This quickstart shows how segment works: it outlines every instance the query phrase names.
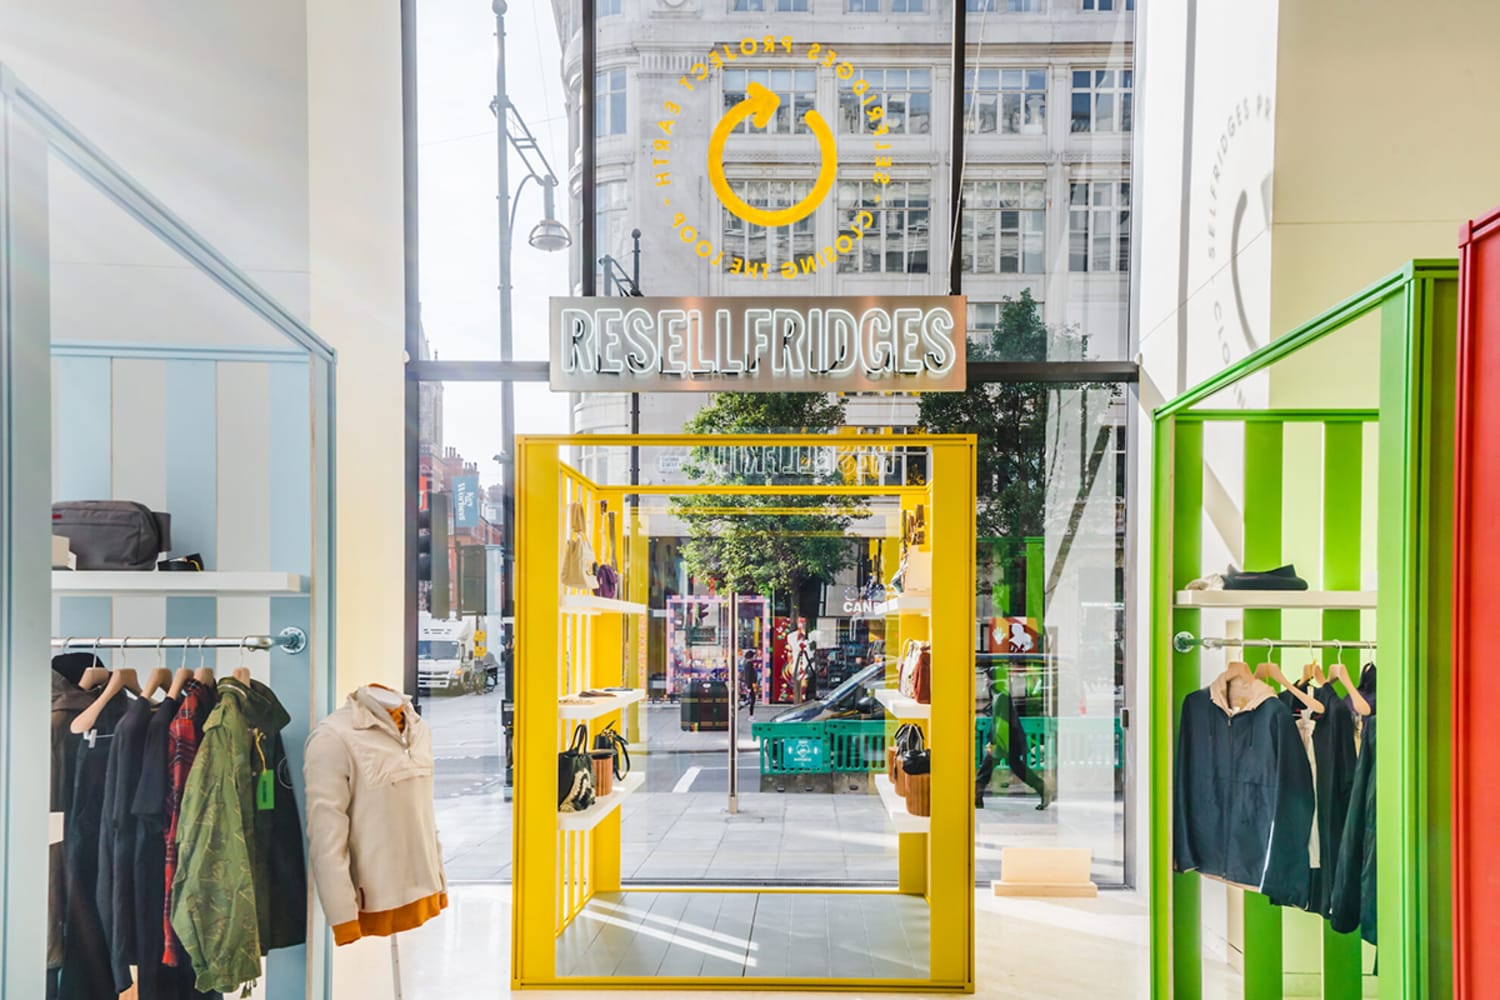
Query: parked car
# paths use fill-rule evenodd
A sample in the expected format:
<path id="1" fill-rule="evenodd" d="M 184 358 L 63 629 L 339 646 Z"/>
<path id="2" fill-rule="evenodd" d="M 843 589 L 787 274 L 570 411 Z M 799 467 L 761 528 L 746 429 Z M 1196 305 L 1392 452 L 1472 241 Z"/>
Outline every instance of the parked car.
<path id="1" fill-rule="evenodd" d="M 872 689 L 886 687 L 887 663 L 877 662 L 851 676 L 820 698 L 791 706 L 772 716 L 768 721 L 774 723 L 815 722 L 833 718 L 851 718 L 874 719 L 884 718 L 886 714 L 884 707 L 871 693 Z M 990 671 L 988 664 L 975 664 L 975 716 L 982 717 L 990 715 L 993 696 Z"/>

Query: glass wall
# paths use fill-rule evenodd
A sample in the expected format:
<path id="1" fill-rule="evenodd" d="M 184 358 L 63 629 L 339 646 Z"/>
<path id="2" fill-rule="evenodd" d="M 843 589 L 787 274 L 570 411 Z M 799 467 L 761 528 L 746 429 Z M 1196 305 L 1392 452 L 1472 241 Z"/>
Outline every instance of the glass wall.
<path id="1" fill-rule="evenodd" d="M 744 402 L 695 393 L 546 395 L 523 382 L 516 427 L 593 433 L 795 429 L 975 433 L 981 443 L 973 665 L 987 697 L 977 749 L 979 878 L 996 878 L 1002 846 L 1089 847 L 1097 883 L 1125 882 L 1126 472 L 1132 381 L 1093 382 L 1074 362 L 1123 362 L 1133 356 L 1129 325 L 1134 4 L 1070 0 L 990 4 L 964 0 L 965 63 L 953 65 L 954 0 L 677 0 L 597 5 L 597 24 L 585 27 L 577 0 L 556 0 L 549 10 L 511 10 L 506 19 L 509 117 L 510 177 L 517 223 L 507 245 L 516 274 L 510 323 L 517 359 L 542 359 L 548 295 L 842 295 L 963 293 L 972 387 L 965 393 L 761 397 Z M 474 41 L 494 26 L 479 12 L 459 16 L 434 6 L 421 20 L 424 328 L 433 358 L 498 358 L 494 287 L 495 118 L 484 108 L 494 88 L 494 53 Z M 673 665 L 691 654 L 672 616 L 721 592 L 695 553 L 691 526 L 665 513 L 651 539 L 645 718 L 643 748 L 673 762 L 663 800 L 726 791 L 722 761 L 705 766 L 694 755 L 725 752 L 724 733 L 681 731 Z M 776 646 L 806 618 L 819 698 L 894 657 L 881 643 L 882 616 L 869 612 L 896 568 L 853 531 L 842 544 L 850 551 L 805 575 L 797 593 L 763 591 Z M 478 475 L 481 511 L 504 496 L 496 386 L 424 385 L 424 490 Z M 475 877 L 505 877 L 500 817 L 504 807 L 504 731 L 471 755 L 455 729 L 451 781 L 455 799 L 482 797 L 444 842 Z M 887 854 L 799 869 L 795 850 L 750 874 L 726 870 L 722 878 L 894 880 L 894 835 L 876 810 L 858 836 L 890 840 Z M 835 829 L 859 796 L 824 790 L 797 793 L 809 829 Z M 524 237 L 549 216 L 542 192 L 551 176 L 572 247 L 550 256 Z M 634 457 L 639 484 L 690 483 L 681 455 L 644 453 Z M 580 456 L 580 470 L 603 481 L 627 482 L 631 457 L 618 451 Z M 744 718 L 743 782 L 779 787 Z M 766 680 L 754 712 L 760 729 L 802 700 Z M 643 843 L 636 870 L 626 829 L 626 877 L 662 879 Z M 447 713 L 469 696 L 431 701 L 430 712 Z M 450 452 L 458 423 L 468 440 Z M 587 71 L 595 103 L 582 102 Z M 458 396 L 475 401 L 456 418 Z"/>

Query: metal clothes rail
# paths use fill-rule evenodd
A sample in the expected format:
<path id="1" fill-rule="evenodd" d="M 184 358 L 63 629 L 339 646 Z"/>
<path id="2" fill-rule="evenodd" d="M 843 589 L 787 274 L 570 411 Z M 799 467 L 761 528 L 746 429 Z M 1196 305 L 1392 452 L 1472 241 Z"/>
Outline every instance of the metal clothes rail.
<path id="1" fill-rule="evenodd" d="M 1193 648 L 1216 649 L 1232 647 L 1298 648 L 1349 649 L 1376 649 L 1378 644 L 1373 641 L 1307 640 L 1284 638 L 1278 639 L 1270 638 L 1256 639 L 1221 637 L 1198 637 L 1187 631 L 1177 632 L 1173 639 L 1173 647 L 1179 653 L 1189 653 Z"/>
<path id="2" fill-rule="evenodd" d="M 54 637 L 51 641 L 51 648 L 88 650 L 109 649 L 164 649 L 169 648 L 200 649 L 216 649 L 223 648 L 265 651 L 278 648 L 293 655 L 305 651 L 308 638 L 304 630 L 290 625 L 276 635 L 248 635 L 236 637 L 133 637 Z"/>

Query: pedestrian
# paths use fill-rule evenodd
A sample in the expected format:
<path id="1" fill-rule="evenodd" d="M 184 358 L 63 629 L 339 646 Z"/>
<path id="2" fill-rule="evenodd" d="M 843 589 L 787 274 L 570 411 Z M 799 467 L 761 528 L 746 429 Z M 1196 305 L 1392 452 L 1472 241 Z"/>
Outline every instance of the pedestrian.
<path id="1" fill-rule="evenodd" d="M 742 697 L 747 704 L 748 717 L 753 719 L 756 704 L 760 696 L 760 682 L 758 658 L 755 649 L 746 649 L 742 655 L 741 670 L 741 687 Z"/>

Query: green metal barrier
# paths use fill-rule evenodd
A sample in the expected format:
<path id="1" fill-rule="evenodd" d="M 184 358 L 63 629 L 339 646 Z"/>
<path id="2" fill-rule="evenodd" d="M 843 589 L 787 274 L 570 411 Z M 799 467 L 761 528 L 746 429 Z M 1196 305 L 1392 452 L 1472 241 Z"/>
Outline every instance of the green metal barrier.
<path id="1" fill-rule="evenodd" d="M 885 752 L 890 723 L 886 720 L 832 719 L 815 723 L 754 723 L 750 730 L 760 745 L 760 774 L 765 775 L 823 773 L 871 773 L 884 771 L 886 764 Z M 975 719 L 975 765 L 976 769 L 993 734 L 994 720 L 988 716 Z"/>
<path id="2" fill-rule="evenodd" d="M 1123 736 L 1119 719 L 1074 717 L 1061 720 L 1054 717 L 1023 717 L 1019 720 L 1026 740 L 1026 764 L 1033 772 L 1060 766 L 1117 768 L 1121 765 Z"/>
<path id="3" fill-rule="evenodd" d="M 887 724 L 885 720 L 833 719 L 826 722 L 827 738 L 831 753 L 831 767 L 834 772 L 883 772 L 886 767 L 885 753 Z"/>
<path id="4" fill-rule="evenodd" d="M 754 723 L 751 728 L 752 735 L 758 740 L 760 751 L 760 771 L 762 775 L 820 773 L 829 771 L 829 756 L 825 723 L 765 723 Z"/>

